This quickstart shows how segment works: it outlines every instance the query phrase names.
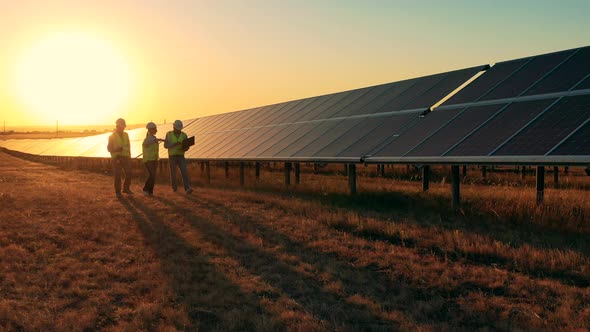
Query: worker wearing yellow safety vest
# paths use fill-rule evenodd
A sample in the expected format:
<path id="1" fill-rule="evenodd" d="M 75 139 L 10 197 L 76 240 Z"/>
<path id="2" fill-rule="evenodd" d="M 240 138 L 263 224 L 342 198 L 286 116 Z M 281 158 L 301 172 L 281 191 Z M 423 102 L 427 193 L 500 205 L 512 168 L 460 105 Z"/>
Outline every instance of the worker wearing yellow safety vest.
<path id="1" fill-rule="evenodd" d="M 114 184 L 116 196 L 120 199 L 121 195 L 121 174 L 123 170 L 124 175 L 123 192 L 130 195 L 134 195 L 130 188 L 132 174 L 131 173 L 130 142 L 128 134 L 124 131 L 126 127 L 126 123 L 124 119 L 120 118 L 116 120 L 116 128 L 113 133 L 109 136 L 107 148 L 111 155 L 114 178 Z"/>
<path id="2" fill-rule="evenodd" d="M 177 166 L 179 168 L 182 176 L 185 192 L 188 194 L 192 193 L 193 189 L 191 187 L 187 172 L 187 167 L 184 153 L 189 148 L 183 149 L 182 141 L 187 139 L 186 133 L 182 132 L 183 124 L 181 120 L 175 120 L 173 124 L 174 130 L 167 133 L 165 140 L 164 147 L 168 149 L 171 185 L 174 192 L 177 192 L 176 170 Z"/>
<path id="3" fill-rule="evenodd" d="M 157 132 L 157 127 L 155 123 L 149 122 L 146 126 L 148 131 L 142 145 L 143 158 L 143 162 L 147 170 L 149 175 L 147 179 L 143 188 L 143 194 L 147 196 L 152 196 L 156 178 L 156 173 L 158 165 L 159 153 L 159 147 L 158 143 L 165 140 L 164 139 L 160 139 L 155 136 Z"/>

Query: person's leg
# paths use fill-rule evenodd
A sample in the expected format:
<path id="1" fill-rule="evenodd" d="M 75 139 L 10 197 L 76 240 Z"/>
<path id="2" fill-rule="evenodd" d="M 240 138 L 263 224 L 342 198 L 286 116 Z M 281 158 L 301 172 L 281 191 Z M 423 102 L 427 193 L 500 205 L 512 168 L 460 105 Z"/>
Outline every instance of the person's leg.
<path id="1" fill-rule="evenodd" d="M 119 158 L 112 158 L 112 165 L 114 180 L 114 185 L 116 195 L 121 193 L 121 167 L 119 162 Z"/>
<path id="2" fill-rule="evenodd" d="M 144 162 L 144 165 L 148 173 L 148 177 L 145 182 L 144 186 L 142 190 L 145 192 L 149 193 L 150 183 L 152 178 L 152 174 L 150 170 L 149 161 L 148 162 Z"/>
<path id="3" fill-rule="evenodd" d="M 154 189 L 156 173 L 157 165 L 157 161 L 149 161 L 145 164 L 148 170 L 149 175 L 148 179 L 146 183 L 146 189 L 143 190 L 145 190 L 151 194 L 153 194 L 153 189 Z"/>
<path id="4" fill-rule="evenodd" d="M 170 177 L 170 179 L 173 191 L 177 191 L 176 173 L 176 169 L 178 161 L 177 156 L 169 156 Z"/>
<path id="5" fill-rule="evenodd" d="M 188 177 L 186 160 L 184 156 L 181 156 L 180 160 L 179 161 L 179 165 L 183 181 L 184 188 L 186 192 L 190 192 L 192 191 L 189 178 Z"/>
<path id="6" fill-rule="evenodd" d="M 125 180 L 124 178 L 123 188 L 124 192 L 131 192 L 130 190 L 130 186 L 132 174 L 131 167 L 131 161 L 129 157 L 123 157 L 119 159 L 121 159 L 121 163 L 123 170 L 125 174 Z"/>

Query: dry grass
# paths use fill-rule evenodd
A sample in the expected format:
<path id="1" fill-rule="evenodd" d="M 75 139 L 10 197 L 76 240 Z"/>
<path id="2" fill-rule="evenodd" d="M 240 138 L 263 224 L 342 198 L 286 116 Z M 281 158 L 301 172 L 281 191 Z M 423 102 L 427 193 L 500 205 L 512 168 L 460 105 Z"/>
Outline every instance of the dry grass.
<path id="1" fill-rule="evenodd" d="M 115 330 L 235 330 L 350 330 L 573 330 L 590 328 L 590 247 L 588 240 L 589 193 L 581 189 L 549 190 L 545 206 L 534 207 L 534 188 L 520 189 L 509 185 L 489 187 L 477 182 L 463 187 L 463 214 L 451 213 L 448 183 L 438 180 L 425 195 L 417 182 L 365 177 L 359 179 L 360 194 L 353 198 L 346 195 L 346 178 L 303 173 L 302 184 L 282 191 L 282 173 L 265 171 L 257 184 L 249 175 L 246 191 L 239 189 L 235 179 L 225 180 L 221 169 L 213 169 L 213 183 L 206 186 L 197 167 L 190 167 L 197 190 L 192 196 L 172 192 L 162 178 L 156 188 L 156 197 L 114 198 L 111 177 L 103 174 L 61 169 L 20 159 L 0 153 L 0 330 Z M 139 180 L 134 181 L 134 189 L 140 192 Z"/>

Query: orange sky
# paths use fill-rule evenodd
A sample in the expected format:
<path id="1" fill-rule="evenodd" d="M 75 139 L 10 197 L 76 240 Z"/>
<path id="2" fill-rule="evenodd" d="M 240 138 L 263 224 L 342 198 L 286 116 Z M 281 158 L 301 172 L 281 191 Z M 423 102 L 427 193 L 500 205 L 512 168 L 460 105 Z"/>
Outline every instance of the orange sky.
<path id="1" fill-rule="evenodd" d="M 590 24 L 585 16 L 590 10 L 588 1 L 568 1 L 552 4 L 536 1 L 496 1 L 492 4 L 469 1 L 265 1 L 188 1 L 4 1 L 0 3 L 0 117 L 8 126 L 27 125 L 53 125 L 57 119 L 62 124 L 108 124 L 122 116 L 132 123 L 193 118 L 420 76 L 487 63 L 575 47 L 590 45 Z M 15 91 L 15 68 L 31 48 L 46 37 L 65 32 L 84 34 L 107 42 L 111 50 L 120 56 L 132 76 L 131 89 L 123 103 L 100 112 L 91 110 L 107 97 L 109 86 L 97 86 L 104 94 L 88 92 L 87 104 L 75 106 L 75 110 L 33 110 Z M 49 82 L 62 86 L 64 77 L 49 77 Z M 100 66 L 103 59 L 91 59 L 87 62 Z M 97 84 L 81 81 L 80 88 Z M 34 100 L 36 92 L 30 92 L 26 98 Z M 63 73 L 72 67 L 66 64 Z"/>

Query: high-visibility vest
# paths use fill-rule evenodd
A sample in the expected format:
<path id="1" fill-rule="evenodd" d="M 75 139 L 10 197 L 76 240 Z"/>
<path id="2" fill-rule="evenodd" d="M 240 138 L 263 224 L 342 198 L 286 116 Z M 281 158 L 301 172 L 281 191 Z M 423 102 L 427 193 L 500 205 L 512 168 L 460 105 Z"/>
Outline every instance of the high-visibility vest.
<path id="1" fill-rule="evenodd" d="M 145 141 L 144 139 L 144 144 L 151 141 L 151 143 L 146 146 L 147 145 L 142 145 L 143 149 L 142 148 L 143 154 L 143 162 L 153 161 L 157 161 L 159 157 L 159 148 L 157 139 L 152 135 L 148 134 L 147 133 Z"/>
<path id="2" fill-rule="evenodd" d="M 174 133 L 174 131 L 169 131 L 166 136 L 166 141 L 170 144 L 174 144 L 178 142 L 182 143 L 183 140 L 187 139 L 187 135 L 183 132 L 177 137 Z M 185 152 L 181 145 L 177 145 L 169 148 L 168 149 L 169 156 L 176 156 L 180 155 L 183 156 Z"/>
<path id="3" fill-rule="evenodd" d="M 116 149 L 121 148 L 123 150 L 115 152 L 111 152 L 111 157 L 114 158 L 121 156 L 130 157 L 130 143 L 128 134 L 124 131 L 120 136 L 116 131 L 109 137 L 109 141 L 112 142 L 112 147 Z"/>

